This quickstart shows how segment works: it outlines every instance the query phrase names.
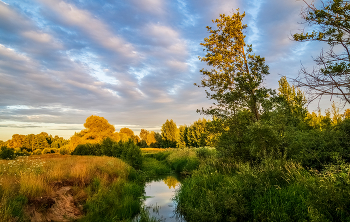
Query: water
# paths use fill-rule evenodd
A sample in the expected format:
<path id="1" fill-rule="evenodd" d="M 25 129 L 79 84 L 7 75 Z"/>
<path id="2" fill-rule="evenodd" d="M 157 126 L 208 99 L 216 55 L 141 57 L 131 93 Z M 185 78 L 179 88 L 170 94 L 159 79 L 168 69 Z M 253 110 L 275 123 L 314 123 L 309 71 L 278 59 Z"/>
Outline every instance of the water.
<path id="1" fill-rule="evenodd" d="M 156 217 L 156 218 L 166 222 L 185 222 L 185 220 L 175 213 L 176 206 L 176 202 L 172 199 L 175 194 L 175 190 L 179 188 L 180 183 L 176 176 L 167 176 L 159 180 L 159 178 L 147 183 L 145 187 L 145 193 L 146 199 L 144 204 L 150 213 L 150 216 Z"/>

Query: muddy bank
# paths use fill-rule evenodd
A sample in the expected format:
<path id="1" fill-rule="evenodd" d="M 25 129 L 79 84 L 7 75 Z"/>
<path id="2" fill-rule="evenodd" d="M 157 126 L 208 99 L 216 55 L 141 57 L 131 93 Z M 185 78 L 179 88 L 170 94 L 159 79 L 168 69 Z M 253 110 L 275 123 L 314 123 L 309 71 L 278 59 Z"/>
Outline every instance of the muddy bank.
<path id="1" fill-rule="evenodd" d="M 29 201 L 27 206 L 25 210 L 26 215 L 32 222 L 57 221 L 70 221 L 78 219 L 83 217 L 83 207 L 74 199 L 73 193 L 72 186 L 59 186 L 54 193 L 50 196 L 42 197 L 30 200 Z"/>

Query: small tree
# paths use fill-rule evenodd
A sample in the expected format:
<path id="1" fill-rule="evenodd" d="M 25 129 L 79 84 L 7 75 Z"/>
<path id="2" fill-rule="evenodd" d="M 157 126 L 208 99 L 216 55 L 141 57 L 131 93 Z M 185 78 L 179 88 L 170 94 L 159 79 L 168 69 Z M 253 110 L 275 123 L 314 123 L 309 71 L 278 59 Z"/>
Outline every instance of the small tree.
<path id="1" fill-rule="evenodd" d="M 164 145 L 167 147 L 176 147 L 177 141 L 178 141 L 179 133 L 178 129 L 175 122 L 171 119 L 169 122 L 168 118 L 165 123 L 162 126 L 161 133 L 163 140 Z"/>

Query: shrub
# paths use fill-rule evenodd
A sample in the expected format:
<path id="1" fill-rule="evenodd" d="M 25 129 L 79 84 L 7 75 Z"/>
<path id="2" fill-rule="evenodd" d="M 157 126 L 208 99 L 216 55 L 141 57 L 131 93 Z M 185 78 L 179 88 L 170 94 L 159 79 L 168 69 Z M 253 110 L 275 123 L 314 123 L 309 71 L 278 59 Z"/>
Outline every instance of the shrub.
<path id="1" fill-rule="evenodd" d="M 82 144 L 78 145 L 72 153 L 72 155 L 87 155 L 102 156 L 100 155 L 112 156 L 120 158 L 126 161 L 130 165 L 136 169 L 140 169 L 142 166 L 142 154 L 140 149 L 131 138 L 126 142 L 120 141 L 117 143 L 108 138 L 103 140 L 101 144 Z"/>
<path id="2" fill-rule="evenodd" d="M 37 149 L 33 151 L 33 155 L 41 155 L 42 153 L 42 149 Z"/>
<path id="3" fill-rule="evenodd" d="M 289 131 L 286 135 L 286 154 L 287 158 L 292 159 L 301 163 L 305 167 L 310 168 L 314 168 L 319 170 L 323 169 L 325 165 L 330 164 L 339 164 L 343 159 L 347 159 L 349 156 L 349 147 L 344 140 L 346 137 L 342 131 L 336 130 L 310 130 L 308 131 Z"/>
<path id="4" fill-rule="evenodd" d="M 99 144 L 92 144 L 89 143 L 85 144 L 80 144 L 76 147 L 72 153 L 72 155 L 86 155 L 101 156 L 102 152 L 101 149 L 101 145 Z"/>
<path id="5" fill-rule="evenodd" d="M 203 147 L 196 149 L 197 158 L 198 157 L 204 159 L 214 157 L 216 156 L 216 149 L 213 149 Z"/>
<path id="6" fill-rule="evenodd" d="M 1 147 L 0 156 L 1 159 L 15 159 L 16 156 L 15 155 L 14 149 L 8 148 L 6 146 L 2 146 L 4 147 Z"/>
<path id="7" fill-rule="evenodd" d="M 46 154 L 51 153 L 51 149 L 50 148 L 46 148 L 42 150 L 42 154 Z"/>
<path id="8" fill-rule="evenodd" d="M 123 159 L 133 167 L 136 169 L 141 169 L 142 165 L 142 153 L 139 147 L 135 144 L 133 140 L 130 139 L 128 142 L 122 144 L 123 149 L 122 158 Z"/>

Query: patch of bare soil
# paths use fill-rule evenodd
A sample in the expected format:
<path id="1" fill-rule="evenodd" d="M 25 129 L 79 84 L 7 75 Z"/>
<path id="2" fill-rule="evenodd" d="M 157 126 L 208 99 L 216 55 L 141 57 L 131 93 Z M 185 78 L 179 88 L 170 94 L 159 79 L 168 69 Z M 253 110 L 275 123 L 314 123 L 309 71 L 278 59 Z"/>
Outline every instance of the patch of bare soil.
<path id="1" fill-rule="evenodd" d="M 71 186 L 63 186 L 58 188 L 52 197 L 43 197 L 32 200 L 30 200 L 28 205 L 26 209 L 26 213 L 32 222 L 60 221 L 70 221 L 81 218 L 83 215 L 82 210 L 82 206 L 78 206 L 76 205 L 73 197 L 72 190 Z"/>

